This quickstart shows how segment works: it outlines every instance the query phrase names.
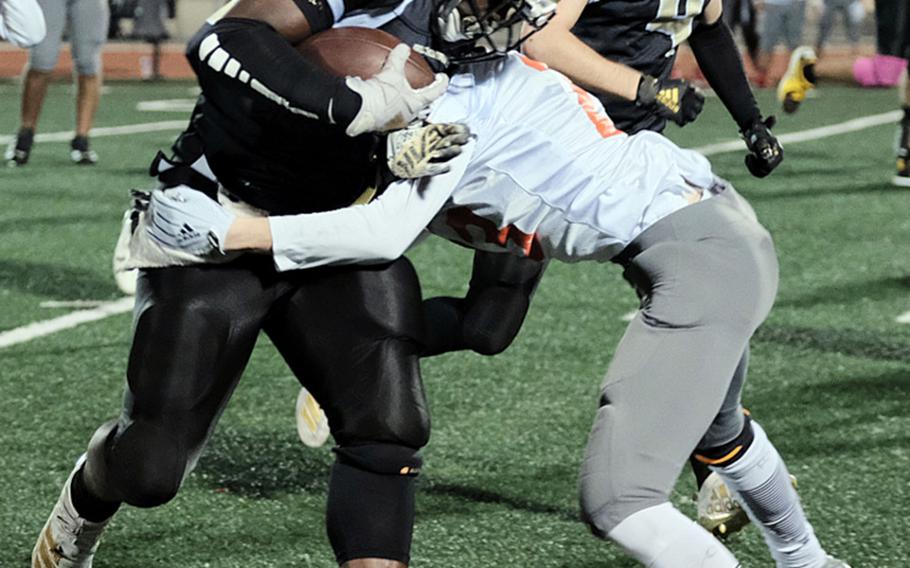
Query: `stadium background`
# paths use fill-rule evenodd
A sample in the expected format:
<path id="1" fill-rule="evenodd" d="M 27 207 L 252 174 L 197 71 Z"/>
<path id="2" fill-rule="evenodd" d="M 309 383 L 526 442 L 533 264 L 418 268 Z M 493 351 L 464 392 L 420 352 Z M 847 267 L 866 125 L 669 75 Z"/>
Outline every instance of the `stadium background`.
<path id="1" fill-rule="evenodd" d="M 826 547 L 855 566 L 900 567 L 910 565 L 906 544 L 910 431 L 910 281 L 908 192 L 891 187 L 897 92 L 824 85 L 797 115 L 782 116 L 776 131 L 784 139 L 786 162 L 767 180 L 752 179 L 744 169 L 734 126 L 714 97 L 697 123 L 667 132 L 679 144 L 708 152 L 717 172 L 732 181 L 751 201 L 776 240 L 781 260 L 781 289 L 775 310 L 755 338 L 746 402 L 772 436 L 798 479 L 807 511 Z M 196 89 L 185 79 L 180 42 L 163 45 L 162 72 L 169 81 L 139 81 L 148 44 L 112 43 L 104 53 L 108 79 L 92 142 L 102 159 L 94 169 L 69 165 L 67 144 L 73 119 L 72 89 L 63 81 L 52 86 L 30 164 L 22 169 L 0 169 L 0 537 L 1 567 L 25 567 L 35 538 L 71 466 L 96 426 L 117 411 L 130 337 L 129 301 L 121 300 L 110 274 L 110 257 L 129 187 L 148 187 L 147 164 L 158 148 L 166 148 L 186 117 Z M 435 424 L 421 484 L 413 566 L 434 567 L 459 565 L 561 567 L 634 566 L 612 546 L 592 538 L 577 520 L 576 472 L 596 402 L 597 386 L 636 300 L 613 266 L 552 265 L 521 334 L 510 351 L 493 359 L 458 353 L 426 361 L 423 367 Z M 295 438 L 293 404 L 298 386 L 274 350 L 263 340 L 195 473 L 175 502 L 154 511 L 122 510 L 105 538 L 96 561 L 97 568 L 333 566 L 322 524 L 330 449 L 307 450 Z M 409 254 L 419 269 L 426 295 L 463 293 L 470 264 L 470 253 L 433 238 Z M 9 78 L 0 82 L 0 138 L 4 145 L 17 126 L 18 84 Z M 746 566 L 772 566 L 754 527 L 727 541 Z M 172 34 L 183 38 L 216 6 L 207 1 L 180 0 Z M 0 76 L 16 77 L 25 59 L 0 43 Z M 673 499 L 692 514 L 693 482 L 684 473 Z M 776 111 L 773 89 L 757 90 L 764 112 Z M 872 51 L 871 25 L 867 24 L 863 50 Z M 815 37 L 810 17 L 806 37 Z M 679 72 L 692 75 L 684 60 Z M 67 79 L 65 60 L 58 72 Z"/>

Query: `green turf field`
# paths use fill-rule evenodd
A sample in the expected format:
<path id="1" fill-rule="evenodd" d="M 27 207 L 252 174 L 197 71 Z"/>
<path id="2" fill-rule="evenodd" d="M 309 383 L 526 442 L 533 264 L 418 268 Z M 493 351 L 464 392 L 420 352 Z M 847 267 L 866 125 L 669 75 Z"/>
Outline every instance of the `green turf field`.
<path id="1" fill-rule="evenodd" d="M 890 187 L 894 127 L 886 125 L 786 147 L 786 162 L 763 182 L 747 176 L 740 152 L 712 156 L 716 170 L 744 192 L 775 237 L 781 260 L 781 288 L 776 308 L 755 339 L 746 401 L 797 475 L 807 512 L 827 549 L 858 567 L 908 567 L 910 439 L 910 327 L 894 320 L 910 308 L 910 193 Z M 615 547 L 592 537 L 577 519 L 576 472 L 596 404 L 598 384 L 624 327 L 621 317 L 636 307 L 635 297 L 614 266 L 553 265 L 544 279 L 524 329 L 513 347 L 495 359 L 458 353 L 425 361 L 424 374 L 435 423 L 421 484 L 413 554 L 414 567 L 478 566 L 557 567 L 634 566 Z M 96 568 L 238 568 L 334 565 L 322 524 L 330 450 L 308 450 L 297 441 L 294 422 L 295 381 L 270 345 L 263 340 L 198 467 L 175 502 L 153 511 L 124 508 L 111 525 L 96 559 Z M 119 297 L 110 274 L 110 258 L 128 188 L 148 186 L 144 172 L 156 149 L 167 147 L 175 131 L 95 138 L 101 163 L 92 169 L 69 165 L 66 142 L 37 144 L 27 168 L 0 170 L 0 333 L 72 311 L 40 307 L 47 300 L 110 300 Z M 130 337 L 130 316 L 120 315 L 0 350 L 0 568 L 21 568 L 69 470 L 97 425 L 117 413 Z M 795 132 L 895 109 L 895 92 L 825 89 L 796 116 L 782 118 L 776 133 Z M 191 98 L 191 84 L 112 84 L 101 106 L 97 127 L 182 119 L 186 112 L 137 112 L 139 100 Z M 411 252 L 429 295 L 464 292 L 471 255 L 457 247 L 432 239 Z M 713 98 L 699 122 L 682 130 L 670 127 L 670 136 L 687 147 L 734 139 L 736 130 Z M 43 132 L 69 130 L 73 120 L 70 88 L 54 85 L 40 126 Z M 773 565 L 754 527 L 727 542 L 747 568 Z M 0 83 L 0 134 L 14 132 L 17 87 Z M 687 513 L 693 512 L 691 475 L 683 474 L 673 499 Z M 760 92 L 762 106 L 772 108 L 771 92 Z"/>

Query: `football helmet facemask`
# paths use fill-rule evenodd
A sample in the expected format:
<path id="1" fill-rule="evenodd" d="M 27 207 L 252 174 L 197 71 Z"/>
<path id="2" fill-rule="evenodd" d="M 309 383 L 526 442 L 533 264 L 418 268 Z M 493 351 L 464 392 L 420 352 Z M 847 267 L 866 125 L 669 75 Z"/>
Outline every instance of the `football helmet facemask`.
<path id="1" fill-rule="evenodd" d="M 555 15 L 556 5 L 555 0 L 441 0 L 437 6 L 434 21 L 434 33 L 451 65 L 463 64 L 494 59 L 503 56 L 509 51 L 517 49 L 525 40 L 542 27 Z"/>

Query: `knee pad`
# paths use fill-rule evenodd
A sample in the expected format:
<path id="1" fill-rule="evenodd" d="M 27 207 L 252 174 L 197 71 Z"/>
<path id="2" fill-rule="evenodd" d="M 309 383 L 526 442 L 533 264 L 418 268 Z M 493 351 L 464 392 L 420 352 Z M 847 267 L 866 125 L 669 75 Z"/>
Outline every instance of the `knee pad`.
<path id="1" fill-rule="evenodd" d="M 530 305 L 530 293 L 522 289 L 509 287 L 494 287 L 483 290 L 478 294 L 470 296 L 462 326 L 462 333 L 466 347 L 481 355 L 497 355 L 510 346 L 520 330 Z"/>
<path id="2" fill-rule="evenodd" d="M 106 482 L 116 493 L 119 500 L 137 507 L 148 508 L 165 504 L 175 497 L 181 485 L 187 468 L 188 456 L 180 437 L 173 434 L 166 427 L 143 420 L 130 423 L 124 427 L 119 427 L 117 433 L 109 439 L 106 455 Z"/>
<path id="3" fill-rule="evenodd" d="M 407 447 L 383 444 L 339 448 L 335 450 L 337 459 L 332 469 L 327 507 L 327 532 L 339 565 L 357 558 L 379 558 L 408 563 L 413 525 L 416 477 L 422 463 L 418 453 Z"/>
<path id="4" fill-rule="evenodd" d="M 735 463 L 744 455 L 755 438 L 750 416 L 746 413 L 742 430 L 736 438 L 724 444 L 715 447 L 707 448 L 698 448 L 692 457 L 699 463 L 712 467 L 725 467 Z"/>

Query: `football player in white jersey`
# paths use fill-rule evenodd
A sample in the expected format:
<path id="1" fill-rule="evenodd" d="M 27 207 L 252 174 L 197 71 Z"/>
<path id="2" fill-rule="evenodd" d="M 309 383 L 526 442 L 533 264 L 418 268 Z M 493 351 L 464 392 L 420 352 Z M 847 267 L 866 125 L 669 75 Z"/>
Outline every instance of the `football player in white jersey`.
<path id="1" fill-rule="evenodd" d="M 278 271 L 339 264 L 384 262 L 401 256 L 426 227 L 444 237 L 477 249 L 539 259 L 611 261 L 623 265 L 626 278 L 643 299 L 608 369 L 581 473 L 581 500 L 584 518 L 597 536 L 611 539 L 647 567 L 733 568 L 740 565 L 728 548 L 669 504 L 669 494 L 682 467 L 693 450 L 705 456 L 759 526 L 778 568 L 831 568 L 848 566 L 825 553 L 807 520 L 780 456 L 757 423 L 750 421 L 728 391 L 747 370 L 749 338 L 770 310 L 778 285 L 777 261 L 771 239 L 746 201 L 713 173 L 706 158 L 649 131 L 630 136 L 617 129 L 596 99 L 544 65 L 513 53 L 504 60 L 477 64 L 452 77 L 447 94 L 433 105 L 431 121 L 466 123 L 475 138 L 445 174 L 416 181 L 394 183 L 371 204 L 322 213 L 268 217 L 235 215 L 200 193 L 179 189 L 153 193 L 145 225 L 150 237 L 172 251 L 218 258 L 224 251 L 270 252 Z"/>
<path id="2" fill-rule="evenodd" d="M 42 41 L 46 33 L 46 26 L 43 13 L 36 0 L 0 0 L 0 39 L 9 41 L 20 48 L 29 48 Z"/>

